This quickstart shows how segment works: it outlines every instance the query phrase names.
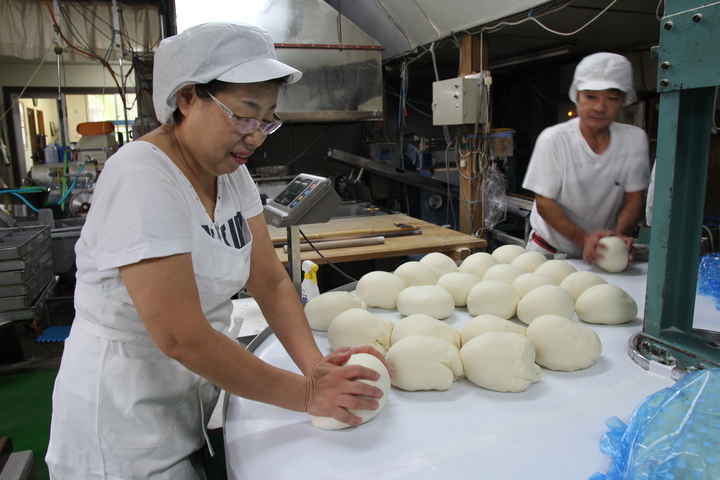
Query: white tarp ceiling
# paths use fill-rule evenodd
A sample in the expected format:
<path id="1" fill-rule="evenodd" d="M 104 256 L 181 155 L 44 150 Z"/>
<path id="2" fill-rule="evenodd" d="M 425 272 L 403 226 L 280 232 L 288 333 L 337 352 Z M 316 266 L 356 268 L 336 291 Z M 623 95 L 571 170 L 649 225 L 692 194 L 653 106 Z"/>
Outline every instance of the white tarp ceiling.
<path id="1" fill-rule="evenodd" d="M 545 0 L 456 0 L 450 1 L 422 0 L 324 0 L 355 23 L 367 33 L 381 43 L 384 49 L 383 58 L 387 59 L 411 52 L 420 47 L 482 25 L 487 25 L 520 12 L 524 12 L 548 3 L 558 3 Z"/>

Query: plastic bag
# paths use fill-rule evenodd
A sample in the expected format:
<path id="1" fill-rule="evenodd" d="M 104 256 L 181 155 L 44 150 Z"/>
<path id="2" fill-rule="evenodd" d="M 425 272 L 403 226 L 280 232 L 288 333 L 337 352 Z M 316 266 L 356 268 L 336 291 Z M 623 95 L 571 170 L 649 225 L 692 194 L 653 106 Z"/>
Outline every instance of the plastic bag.
<path id="1" fill-rule="evenodd" d="M 698 269 L 698 285 L 697 290 L 699 294 L 713 297 L 717 300 L 720 300 L 720 254 L 716 253 L 712 253 L 702 257 Z M 716 305 L 716 309 L 720 311 L 720 301 Z"/>
<path id="2" fill-rule="evenodd" d="M 493 168 L 485 170 L 482 188 L 482 195 L 484 222 L 486 228 L 491 229 L 506 218 L 507 206 L 507 202 L 505 182 L 504 176 L 500 171 Z"/>
<path id="3" fill-rule="evenodd" d="M 687 479 L 710 480 L 720 479 L 720 382 L 720 368 L 687 373 L 672 386 L 647 397 L 635 410 L 626 424 L 614 416 L 605 422 L 610 429 L 600 441 L 600 450 L 612 459 L 607 474 L 595 473 L 589 480 L 683 480 Z"/>

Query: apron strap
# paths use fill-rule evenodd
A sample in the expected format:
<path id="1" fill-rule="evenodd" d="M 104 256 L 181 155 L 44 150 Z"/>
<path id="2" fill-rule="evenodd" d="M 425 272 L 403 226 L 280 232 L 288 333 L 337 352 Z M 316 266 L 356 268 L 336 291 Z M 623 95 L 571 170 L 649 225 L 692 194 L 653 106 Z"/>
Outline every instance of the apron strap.
<path id="1" fill-rule="evenodd" d="M 149 336 L 144 336 L 121 331 L 93 323 L 76 314 L 73 322 L 73 326 L 78 326 L 90 334 L 107 340 L 121 342 L 134 345 L 158 348 Z"/>
<path id="2" fill-rule="evenodd" d="M 214 457 L 215 453 L 213 448 L 207 431 L 205 417 L 205 410 L 203 407 L 203 400 L 201 391 L 202 381 L 198 387 L 197 392 L 200 404 L 201 420 L 201 425 L 204 437 L 211 457 Z"/>

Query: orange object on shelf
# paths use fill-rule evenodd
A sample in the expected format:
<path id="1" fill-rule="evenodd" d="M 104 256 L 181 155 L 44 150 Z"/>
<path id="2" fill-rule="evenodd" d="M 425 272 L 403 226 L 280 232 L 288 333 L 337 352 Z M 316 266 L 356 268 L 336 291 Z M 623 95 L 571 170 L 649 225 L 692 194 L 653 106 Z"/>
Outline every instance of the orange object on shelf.
<path id="1" fill-rule="evenodd" d="M 87 122 L 78 124 L 77 129 L 77 133 L 84 136 L 89 135 L 105 135 L 110 134 L 114 132 L 114 126 L 112 122 L 108 121 L 103 121 L 101 122 Z"/>

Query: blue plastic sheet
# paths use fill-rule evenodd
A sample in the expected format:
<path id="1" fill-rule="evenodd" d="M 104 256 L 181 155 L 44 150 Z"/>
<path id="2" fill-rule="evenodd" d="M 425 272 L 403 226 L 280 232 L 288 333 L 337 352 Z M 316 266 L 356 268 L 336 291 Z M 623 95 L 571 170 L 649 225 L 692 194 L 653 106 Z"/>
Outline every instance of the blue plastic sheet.
<path id="1" fill-rule="evenodd" d="M 606 474 L 596 473 L 589 480 L 720 480 L 720 368 L 687 373 L 673 386 L 660 391 L 646 398 L 635 410 L 626 424 L 614 416 L 605 422 L 609 429 L 600 441 L 600 450 L 611 458 L 611 464 Z"/>
<path id="2" fill-rule="evenodd" d="M 720 300 L 720 253 L 712 253 L 702 257 L 698 269 L 698 287 L 697 289 L 699 294 L 713 297 L 717 300 Z M 716 305 L 716 309 L 720 311 L 720 301 Z"/>

